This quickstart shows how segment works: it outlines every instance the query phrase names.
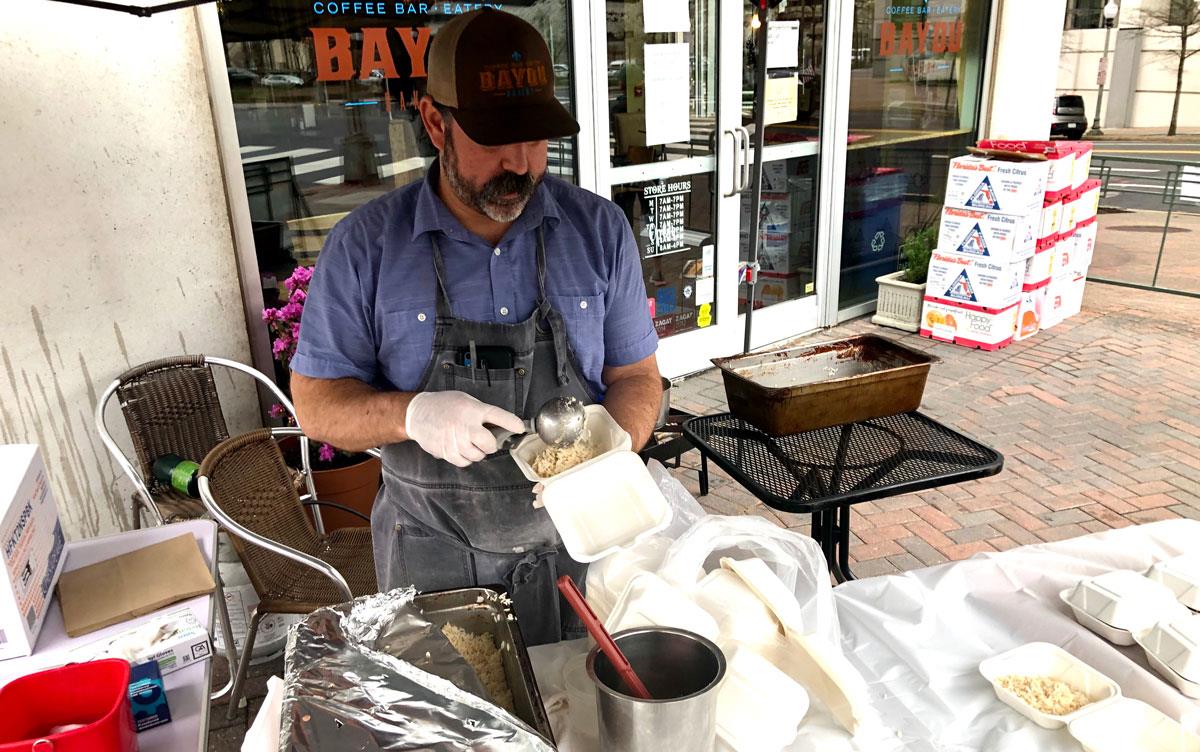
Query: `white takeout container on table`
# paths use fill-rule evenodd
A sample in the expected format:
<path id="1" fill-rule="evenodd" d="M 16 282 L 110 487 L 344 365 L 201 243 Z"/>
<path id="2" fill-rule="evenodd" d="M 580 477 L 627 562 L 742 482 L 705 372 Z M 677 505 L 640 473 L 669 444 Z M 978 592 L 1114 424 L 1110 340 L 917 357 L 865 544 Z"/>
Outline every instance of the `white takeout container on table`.
<path id="1" fill-rule="evenodd" d="M 1063 727 L 1081 715 L 1096 710 L 1100 705 L 1120 696 L 1120 687 L 1112 680 L 1058 646 L 1042 642 L 1032 642 L 1018 647 L 983 661 L 979 667 L 980 672 L 992 685 L 999 699 L 1041 727 L 1051 729 Z M 1090 702 L 1074 712 L 1058 716 L 1039 711 L 999 684 L 999 678 L 1009 675 L 1058 679 L 1087 696 Z"/>
<path id="2" fill-rule="evenodd" d="M 709 612 L 697 604 L 681 591 L 653 573 L 639 573 L 630 580 L 605 623 L 606 628 L 610 634 L 629 629 L 648 626 L 672 627 L 691 631 L 715 642 L 719 634 L 717 622 Z"/>
<path id="3" fill-rule="evenodd" d="M 1193 611 L 1200 611 L 1200 554 L 1188 554 L 1158 562 L 1147 572 L 1147 577 L 1165 585 L 1173 592 L 1178 600 Z"/>
<path id="4" fill-rule="evenodd" d="M 601 620 L 605 622 L 631 579 L 639 573 L 656 571 L 662 562 L 667 550 L 673 542 L 671 538 L 656 534 L 643 539 L 637 546 L 623 549 L 591 564 L 588 569 L 586 583 L 586 599 Z"/>
<path id="5" fill-rule="evenodd" d="M 1078 622 L 1117 645 L 1135 645 L 1134 633 L 1148 629 L 1158 621 L 1189 613 L 1167 586 L 1133 571 L 1118 570 L 1082 580 L 1073 587 L 1062 591 L 1059 596 L 1072 610 Z"/>
<path id="6" fill-rule="evenodd" d="M 534 482 L 558 481 L 568 476 L 582 471 L 616 452 L 632 450 L 632 438 L 617 423 L 602 405 L 592 404 L 584 407 L 588 443 L 598 449 L 596 456 L 555 476 L 540 476 L 532 468 L 533 461 L 547 446 L 536 433 L 529 434 L 510 450 L 510 454 L 527 479 Z"/>
<path id="7" fill-rule="evenodd" d="M 1148 661 L 1160 674 L 1186 696 L 1200 699 L 1200 615 L 1192 614 L 1187 616 L 1160 621 L 1149 629 L 1135 634 L 1136 641 L 1145 651 Z"/>
<path id="8" fill-rule="evenodd" d="M 732 571 L 722 568 L 711 571 L 700 580 L 693 595 L 697 603 L 716 618 L 720 633 L 718 643 L 722 648 L 731 643 L 761 644 L 769 642 L 779 634 L 779 624 L 766 604 Z"/>
<path id="9" fill-rule="evenodd" d="M 718 695 L 716 725 L 718 737 L 736 752 L 776 752 L 788 746 L 796 737 L 800 723 L 808 711 L 810 700 L 804 687 L 764 658 L 743 646 L 730 653 L 727 673 Z"/>
<path id="10" fill-rule="evenodd" d="M 1082 746 L 1085 752 L 1200 752 L 1200 737 L 1186 730 L 1177 722 L 1144 702 L 1122 697 L 1107 705 L 1102 712 L 1083 714 L 1069 723 L 1069 732 Z"/>
<path id="11" fill-rule="evenodd" d="M 539 497 L 571 557 L 580 563 L 588 563 L 617 552 L 623 547 L 637 543 L 667 528 L 672 518 L 671 508 L 639 456 L 631 451 L 618 451 L 588 463 L 587 468 L 566 472 L 545 483 Z"/>

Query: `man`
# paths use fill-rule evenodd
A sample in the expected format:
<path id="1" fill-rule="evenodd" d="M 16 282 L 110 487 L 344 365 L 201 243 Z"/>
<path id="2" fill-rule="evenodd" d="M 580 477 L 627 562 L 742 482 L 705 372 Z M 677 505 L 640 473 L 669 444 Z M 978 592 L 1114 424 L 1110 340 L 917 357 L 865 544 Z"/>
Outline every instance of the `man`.
<path id="1" fill-rule="evenodd" d="M 424 181 L 392 192 L 360 207 L 333 229 L 322 252 L 306 303 L 291 387 L 301 424 L 310 436 L 352 451 L 383 445 L 384 482 L 372 514 L 375 565 L 381 590 L 412 584 L 421 591 L 498 583 L 509 589 L 524 636 L 531 645 L 582 634 L 555 587 L 561 573 L 581 581 L 586 567 L 570 559 L 545 511 L 532 508 L 531 486 L 506 452 L 499 452 L 490 427 L 519 431 L 545 401 L 561 395 L 602 403 L 640 448 L 652 432 L 661 398 L 655 334 L 648 312 L 637 247 L 625 217 L 612 203 L 546 174 L 548 139 L 577 134 L 579 126 L 553 96 L 553 70 L 545 43 L 533 27 L 511 14 L 487 9 L 456 17 L 437 34 L 430 48 L 428 93 L 419 103 L 421 118 L 439 155 Z"/>

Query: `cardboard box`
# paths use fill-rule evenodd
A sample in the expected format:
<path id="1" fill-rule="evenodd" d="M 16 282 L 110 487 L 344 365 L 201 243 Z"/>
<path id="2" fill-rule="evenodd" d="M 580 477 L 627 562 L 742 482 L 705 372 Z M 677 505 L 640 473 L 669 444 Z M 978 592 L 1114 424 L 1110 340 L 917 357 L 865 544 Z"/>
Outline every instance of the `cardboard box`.
<path id="1" fill-rule="evenodd" d="M 776 273 L 762 271 L 759 276 L 755 292 L 756 300 L 761 301 L 763 305 L 769 305 L 799 298 L 813 292 L 813 281 L 811 275 L 804 273 Z"/>
<path id="2" fill-rule="evenodd" d="M 1021 341 L 1036 335 L 1040 330 L 1041 311 L 1044 304 L 1046 290 L 1044 286 L 1037 289 L 1023 292 L 1018 307 L 1018 316 L 1014 341 Z"/>
<path id="3" fill-rule="evenodd" d="M 1033 255 L 1040 230 L 1041 214 L 1037 213 L 1023 216 L 946 207 L 942 211 L 938 237 L 938 249 L 947 253 L 972 257 L 987 258 L 997 263 L 1010 263 L 1026 259 Z"/>
<path id="4" fill-rule="evenodd" d="M 1020 215 L 1040 213 L 1044 203 L 1049 164 L 1045 161 L 1010 161 L 972 156 L 959 156 L 950 161 L 944 206 Z"/>
<path id="5" fill-rule="evenodd" d="M 1083 185 L 1090 177 L 1090 169 L 1093 153 L 1093 142 L 1079 141 L 1071 144 L 1075 154 L 1073 173 L 1073 188 L 1077 189 Z"/>
<path id="6" fill-rule="evenodd" d="M 1025 263 L 1021 261 L 1010 263 L 998 263 L 991 260 L 948 254 L 936 250 L 932 255 L 927 280 L 927 293 L 936 298 L 988 308 L 1001 309 L 1016 303 L 1020 294 L 1025 272 Z"/>
<path id="7" fill-rule="evenodd" d="M 1041 216 L 1041 222 L 1038 235 L 1038 241 L 1048 238 L 1052 238 L 1058 235 L 1061 223 L 1063 206 L 1061 197 L 1053 201 L 1049 201 L 1044 204 Z"/>
<path id="8" fill-rule="evenodd" d="M 132 714 L 137 733 L 172 722 L 164 683 L 157 664 L 152 661 L 131 666 L 130 682 L 128 687 Z"/>
<path id="9" fill-rule="evenodd" d="M 1078 151 L 1072 142 L 1043 140 L 1014 140 L 984 139 L 979 142 L 979 146 L 986 149 L 1044 155 L 1049 165 L 1046 189 L 1047 200 L 1055 200 L 1063 193 L 1074 188 L 1074 173 Z"/>
<path id="10" fill-rule="evenodd" d="M 1081 310 L 1083 285 L 1076 281 L 1081 279 L 1069 273 L 1062 275 L 1055 275 L 1046 288 L 1045 297 L 1040 325 L 1044 331 L 1052 328 Z"/>
<path id="11" fill-rule="evenodd" d="M 1076 250 L 1077 246 L 1075 232 L 1055 244 L 1051 272 L 1053 277 L 1059 277 L 1075 273 L 1078 266 Z"/>
<path id="12" fill-rule="evenodd" d="M 1074 244 L 1074 254 L 1072 271 L 1080 275 L 1085 275 L 1093 258 L 1098 229 L 1098 223 L 1095 217 L 1076 228 L 1070 239 Z"/>
<path id="13" fill-rule="evenodd" d="M 54 497 L 40 452 L 36 445 L 20 444 L 16 445 L 0 445 L 0 544 L 4 563 L 0 575 L 0 660 L 32 654 L 65 559 L 65 539 Z"/>
<path id="14" fill-rule="evenodd" d="M 208 633 L 188 608 L 167 612 L 135 628 L 123 631 L 108 638 L 92 642 L 70 651 L 75 660 L 85 661 L 111 657 L 124 659 L 132 663 L 157 662 L 159 672 L 164 676 L 211 657 L 212 652 Z"/>
<path id="15" fill-rule="evenodd" d="M 1008 307 L 998 310 L 992 310 L 960 304 L 927 296 L 924 301 L 920 326 L 920 335 L 938 340 L 985 350 L 995 350 L 1006 346 L 1012 342 L 1016 331 L 1019 303 L 1015 302 Z"/>
<path id="16" fill-rule="evenodd" d="M 1089 179 L 1078 189 L 1075 195 L 1076 202 L 1075 206 L 1074 221 L 1077 226 L 1085 223 L 1097 216 L 1102 182 L 1098 179 Z"/>
<path id="17" fill-rule="evenodd" d="M 1058 242 L 1056 236 L 1039 242 L 1035 254 L 1025 261 L 1025 272 L 1021 289 L 1026 292 L 1045 286 L 1052 276 L 1054 259 Z"/>

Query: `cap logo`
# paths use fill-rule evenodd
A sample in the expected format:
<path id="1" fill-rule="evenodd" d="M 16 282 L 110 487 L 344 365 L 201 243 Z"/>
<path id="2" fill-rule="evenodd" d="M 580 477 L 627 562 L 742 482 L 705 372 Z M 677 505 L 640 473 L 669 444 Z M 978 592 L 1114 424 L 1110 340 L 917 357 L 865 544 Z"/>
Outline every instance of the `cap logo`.
<path id="1" fill-rule="evenodd" d="M 481 92 L 494 95 L 512 97 L 532 95 L 535 90 L 548 85 L 547 66 L 540 60 L 523 61 L 523 56 L 518 52 L 512 53 L 513 63 L 501 63 L 489 65 L 479 73 L 479 88 Z"/>

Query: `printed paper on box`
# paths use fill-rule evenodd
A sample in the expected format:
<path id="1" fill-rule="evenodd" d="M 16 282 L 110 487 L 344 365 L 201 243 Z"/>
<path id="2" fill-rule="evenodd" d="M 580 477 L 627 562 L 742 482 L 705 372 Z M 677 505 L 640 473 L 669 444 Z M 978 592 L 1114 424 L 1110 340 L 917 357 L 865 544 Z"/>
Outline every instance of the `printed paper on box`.
<path id="1" fill-rule="evenodd" d="M 1038 140 L 1018 140 L 984 139 L 977 144 L 982 148 L 991 150 L 1044 155 L 1049 166 L 1046 189 L 1047 200 L 1053 200 L 1064 192 L 1074 188 L 1074 174 L 1077 151 L 1074 144 L 1062 141 Z"/>
<path id="2" fill-rule="evenodd" d="M 1022 216 L 947 207 L 942 210 L 938 239 L 939 250 L 958 255 L 987 258 L 1000 263 L 1023 260 L 1033 255 L 1040 230 L 1040 213 Z"/>
<path id="3" fill-rule="evenodd" d="M 927 279 L 927 294 L 941 299 L 984 308 L 1004 308 L 1018 301 L 1026 265 L 1022 260 L 1014 263 L 997 263 L 989 260 L 935 252 L 932 256 Z"/>
<path id="4" fill-rule="evenodd" d="M 1049 166 L 1047 162 L 1024 162 L 987 159 L 975 156 L 963 156 L 951 159 L 944 204 L 953 207 L 1021 215 L 1040 212 L 1044 202 Z"/>
<path id="5" fill-rule="evenodd" d="M 970 347 L 992 350 L 1001 348 L 1011 343 L 1015 335 L 1019 305 L 1015 302 L 1006 308 L 994 311 L 979 311 L 948 301 L 925 297 L 919 333 L 923 336 Z"/>

